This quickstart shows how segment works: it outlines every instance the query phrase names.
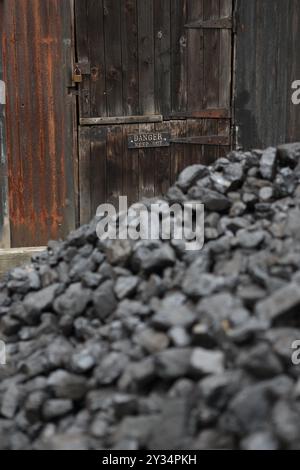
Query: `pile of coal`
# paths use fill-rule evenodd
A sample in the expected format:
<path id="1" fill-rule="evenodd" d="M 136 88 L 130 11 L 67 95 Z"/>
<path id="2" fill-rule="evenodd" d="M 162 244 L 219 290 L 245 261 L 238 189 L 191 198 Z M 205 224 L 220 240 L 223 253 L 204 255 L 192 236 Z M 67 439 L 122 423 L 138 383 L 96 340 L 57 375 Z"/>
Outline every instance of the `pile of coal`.
<path id="1" fill-rule="evenodd" d="M 205 205 L 205 245 L 200 252 L 187 251 L 176 241 L 129 241 L 101 242 L 96 235 L 96 220 L 72 233 L 65 242 L 49 242 L 48 250 L 27 267 L 11 271 L 0 284 L 0 339 L 6 342 L 6 366 L 0 366 L 0 449 L 7 449 L 278 449 L 300 449 L 300 144 L 290 144 L 264 151 L 234 152 L 208 168 L 198 165 L 186 168 L 166 196 L 167 201 L 182 204 L 188 201 L 202 201 Z"/>

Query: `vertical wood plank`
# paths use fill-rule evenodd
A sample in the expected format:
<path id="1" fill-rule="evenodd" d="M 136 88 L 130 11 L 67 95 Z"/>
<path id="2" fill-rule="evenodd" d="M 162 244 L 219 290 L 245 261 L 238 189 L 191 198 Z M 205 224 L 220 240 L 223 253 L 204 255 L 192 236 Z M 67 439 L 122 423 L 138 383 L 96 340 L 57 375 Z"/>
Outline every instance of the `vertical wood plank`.
<path id="1" fill-rule="evenodd" d="M 184 27 L 187 21 L 187 0 L 172 0 L 171 9 L 171 41 L 172 61 L 171 65 L 172 75 L 172 111 L 177 112 L 182 112 L 187 110 L 187 73 L 188 69 L 187 64 L 187 33 Z"/>
<path id="2" fill-rule="evenodd" d="M 204 39 L 203 30 L 199 29 L 189 29 L 188 32 L 188 111 L 192 112 L 203 108 L 203 96 L 204 74 L 209 72 L 204 69 Z M 203 20 L 203 0 L 189 0 L 188 7 L 188 22 Z"/>
<path id="3" fill-rule="evenodd" d="M 218 159 L 219 155 L 219 147 L 217 146 L 204 145 L 203 148 L 203 164 L 206 165 L 211 165 L 214 161 Z M 203 135 L 205 136 L 214 135 L 218 135 L 218 120 L 216 119 L 207 119 L 203 120 Z"/>
<path id="4" fill-rule="evenodd" d="M 154 0 L 154 25 L 155 47 L 155 111 L 157 114 L 168 115 L 171 111 L 171 0 Z"/>
<path id="5" fill-rule="evenodd" d="M 75 7 L 76 29 L 76 44 L 78 60 L 80 62 L 86 63 L 89 62 L 89 36 L 88 13 L 88 8 L 89 0 L 75 0 Z M 89 117 L 91 112 L 90 105 L 90 77 L 84 74 L 83 81 L 79 86 L 80 92 L 79 99 L 79 103 L 80 117 Z"/>
<path id="6" fill-rule="evenodd" d="M 140 186 L 139 192 L 140 198 L 150 198 L 154 197 L 155 193 L 155 160 L 154 153 L 153 149 L 140 149 L 139 154 L 139 168 Z M 155 128 L 153 124 L 144 124 L 139 126 L 139 133 L 145 133 L 154 132 Z"/>
<path id="7" fill-rule="evenodd" d="M 121 24 L 122 32 L 122 54 L 123 76 L 123 115 L 139 115 L 139 79 L 138 56 L 138 15 L 137 17 L 138 0 L 124 0 L 122 3 Z"/>
<path id="8" fill-rule="evenodd" d="M 104 13 L 103 0 L 89 0 L 87 4 L 88 45 L 89 55 L 88 61 L 90 62 L 91 72 L 90 77 L 86 77 L 85 80 L 90 79 L 90 117 L 107 116 L 106 89 L 105 62 L 104 39 Z"/>
<path id="9" fill-rule="evenodd" d="M 123 150 L 124 166 L 123 173 L 124 171 L 123 186 L 123 195 L 128 197 L 128 204 L 130 205 L 139 201 L 139 149 L 128 149 L 128 136 L 131 134 L 139 133 L 139 125 L 125 125 L 123 128 Z"/>
<path id="10" fill-rule="evenodd" d="M 106 198 L 107 202 L 114 204 L 117 208 L 118 204 L 118 198 L 123 195 L 123 130 L 122 126 L 107 127 L 107 152 L 106 175 L 107 181 L 106 185 L 107 191 Z"/>
<path id="11" fill-rule="evenodd" d="M 91 216 L 94 217 L 100 204 L 106 203 L 106 168 L 107 164 L 106 160 L 107 152 L 107 128 L 99 126 L 101 127 L 92 127 L 90 133 L 90 169 L 89 173 L 90 177 L 91 209 Z"/>
<path id="12" fill-rule="evenodd" d="M 153 0 L 143 0 L 142 2 L 138 2 L 138 29 L 139 51 L 139 94 L 140 114 L 155 114 L 155 92 L 154 87 L 155 83 L 154 72 L 154 31 L 153 18 L 154 14 L 153 9 Z"/>
<path id="13" fill-rule="evenodd" d="M 91 207 L 91 182 L 90 177 L 91 155 L 91 142 L 90 127 L 80 127 L 79 130 L 79 182 L 80 204 L 80 224 L 84 224 L 88 223 L 91 219 L 92 212 Z"/>
<path id="14" fill-rule="evenodd" d="M 231 91 L 232 69 L 232 30 L 221 30 L 219 34 L 220 34 L 220 52 L 219 83 L 219 106 L 223 108 L 230 109 L 231 103 Z M 233 13 L 232 9 L 233 5 L 232 0 L 220 0 L 220 17 L 232 17 Z"/>
<path id="15" fill-rule="evenodd" d="M 203 150 L 204 146 L 200 145 L 187 145 L 185 153 L 185 166 L 193 165 L 194 164 L 203 163 Z M 199 136 L 203 135 L 203 120 L 187 120 L 187 136 L 190 137 L 195 136 Z"/>
<path id="16" fill-rule="evenodd" d="M 0 249 L 9 248 L 10 246 L 10 231 L 9 218 L 8 195 L 8 182 L 7 159 L 6 147 L 5 128 L 5 114 L 6 92 L 6 85 L 4 81 L 2 60 L 5 55 L 6 45 L 4 6 L 3 2 L 0 2 L 0 36 L 2 39 L 0 42 L 0 85 L 1 89 L 0 94 Z"/>
<path id="17" fill-rule="evenodd" d="M 104 19 L 105 41 L 106 73 L 107 113 L 108 111 L 108 116 L 121 116 L 123 113 L 123 94 L 122 71 L 121 33 L 121 0 L 104 0 Z"/>
<path id="18" fill-rule="evenodd" d="M 171 151 L 170 147 L 163 147 L 154 149 L 153 154 L 155 157 L 155 195 L 165 195 L 170 187 L 171 175 L 171 156 L 170 158 Z M 168 121 L 163 123 L 159 123 L 155 125 L 155 132 L 162 132 L 169 131 L 170 124 Z"/>
<path id="19" fill-rule="evenodd" d="M 171 184 L 175 183 L 178 176 L 185 166 L 185 144 L 171 144 Z M 175 120 L 170 122 L 170 129 L 172 138 L 186 137 L 187 131 L 187 121 L 183 120 L 182 121 L 178 120 L 178 121 Z"/>
<path id="20" fill-rule="evenodd" d="M 220 34 L 218 30 L 205 30 L 204 35 L 204 108 L 217 108 L 219 105 L 219 78 L 220 66 L 219 62 L 220 58 Z M 220 15 L 220 0 L 204 0 L 204 20 L 214 19 L 218 19 Z"/>

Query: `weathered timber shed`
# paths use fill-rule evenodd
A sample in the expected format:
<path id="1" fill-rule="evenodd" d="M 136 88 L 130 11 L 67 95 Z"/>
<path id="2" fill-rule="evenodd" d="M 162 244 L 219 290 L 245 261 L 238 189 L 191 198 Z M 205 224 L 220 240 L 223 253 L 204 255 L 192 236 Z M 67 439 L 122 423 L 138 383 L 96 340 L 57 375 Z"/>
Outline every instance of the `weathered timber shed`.
<path id="1" fill-rule="evenodd" d="M 209 164 L 232 148 L 262 147 L 300 139 L 300 106 L 292 102 L 293 83 L 300 79 L 300 0 L 0 0 L 1 55 L 0 64 L 0 247 L 44 246 L 49 238 L 63 237 L 74 227 L 89 220 L 95 213 L 97 206 L 104 201 L 116 201 L 119 195 L 127 195 L 130 202 L 163 193 L 185 166 L 197 162 Z"/>

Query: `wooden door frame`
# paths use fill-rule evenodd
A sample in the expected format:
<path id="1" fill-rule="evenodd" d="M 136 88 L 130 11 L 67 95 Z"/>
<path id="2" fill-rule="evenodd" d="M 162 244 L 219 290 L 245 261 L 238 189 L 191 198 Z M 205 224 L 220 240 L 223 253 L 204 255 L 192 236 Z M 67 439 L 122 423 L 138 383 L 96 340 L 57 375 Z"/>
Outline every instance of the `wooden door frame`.
<path id="1" fill-rule="evenodd" d="M 11 244 L 10 235 L 9 207 L 8 200 L 8 186 L 7 161 L 6 144 L 5 121 L 5 112 L 6 94 L 5 83 L 3 80 L 3 68 L 2 45 L 2 40 L 0 40 L 0 249 L 9 248 Z M 4 0 L 0 0 L 0 38 L 3 37 L 5 18 L 3 13 L 4 7 Z"/>

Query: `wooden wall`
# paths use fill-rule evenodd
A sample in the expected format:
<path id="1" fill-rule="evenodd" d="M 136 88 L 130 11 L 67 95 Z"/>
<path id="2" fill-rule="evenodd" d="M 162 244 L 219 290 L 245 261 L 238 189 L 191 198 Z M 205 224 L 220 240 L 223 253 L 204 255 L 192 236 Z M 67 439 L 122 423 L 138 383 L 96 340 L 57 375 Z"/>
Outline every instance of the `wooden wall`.
<path id="1" fill-rule="evenodd" d="M 5 83 L 3 80 L 3 70 L 1 58 L 1 40 L 0 43 L 0 248 L 8 248 L 10 245 L 9 218 L 8 213 L 8 188 L 7 169 L 6 150 L 5 127 Z M 0 18 L 3 18 L 3 1 L 0 0 Z M 0 37 L 2 37 L 4 24 L 0 21 Z"/>
<path id="2" fill-rule="evenodd" d="M 293 105 L 291 99 L 292 94 L 291 85 L 294 80 L 300 80 L 300 0 L 237 0 L 237 25 L 238 23 L 236 58 L 236 123 L 239 127 L 239 145 L 245 148 L 264 147 L 280 143 L 300 140 L 300 106 Z"/>
<path id="3" fill-rule="evenodd" d="M 7 155 L 9 178 L 9 201 L 11 236 L 12 247 L 39 246 L 45 245 L 49 239 L 63 237 L 75 226 L 76 194 L 74 187 L 73 116 L 74 97 L 69 93 L 68 86 L 72 84 L 72 0 L 0 0 L 2 7 L 2 14 L 1 18 L 4 29 L 2 36 L 2 54 L 7 92 L 6 117 Z"/>

